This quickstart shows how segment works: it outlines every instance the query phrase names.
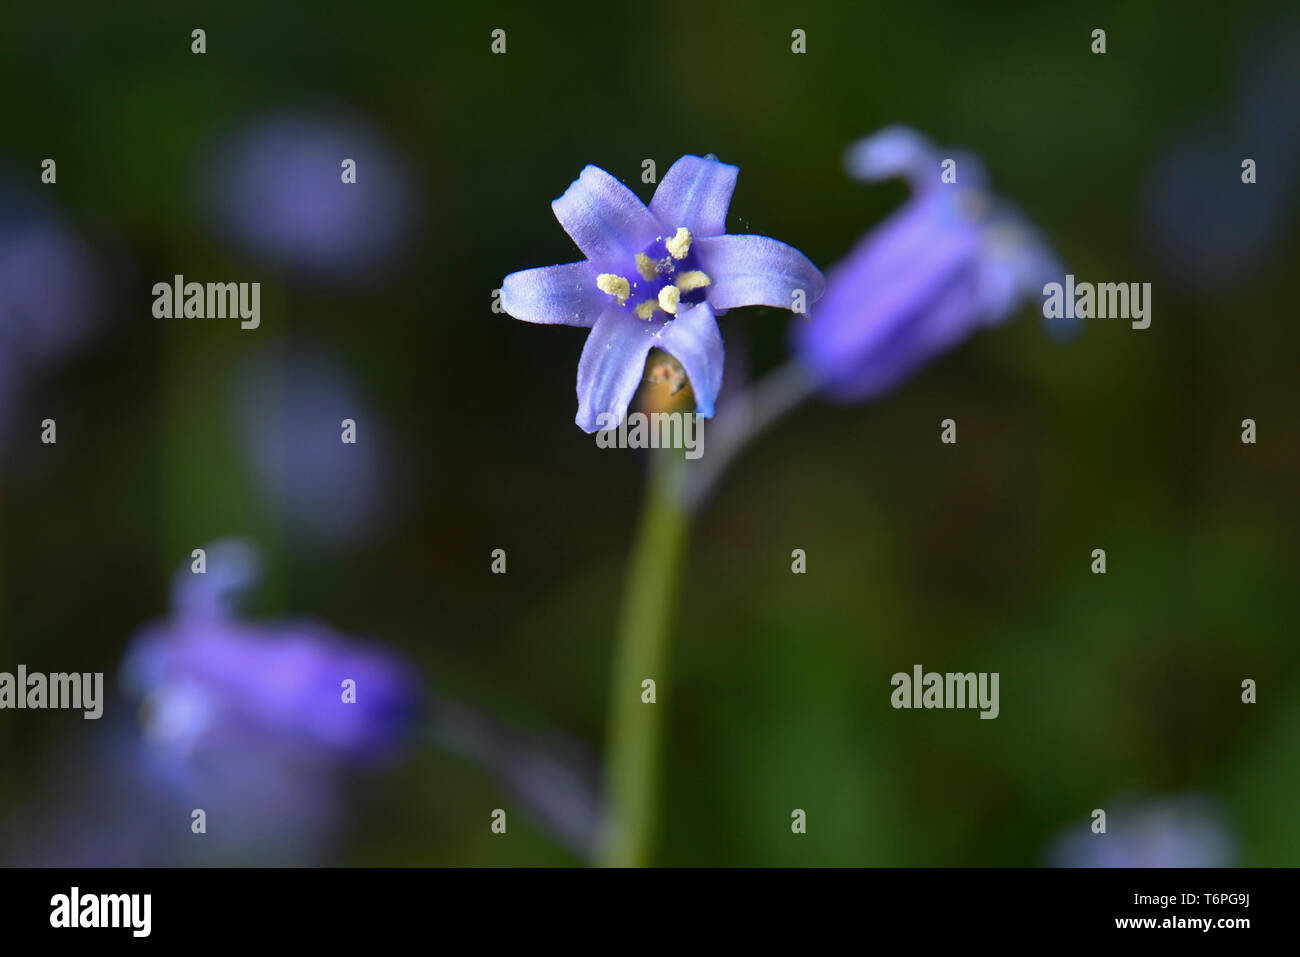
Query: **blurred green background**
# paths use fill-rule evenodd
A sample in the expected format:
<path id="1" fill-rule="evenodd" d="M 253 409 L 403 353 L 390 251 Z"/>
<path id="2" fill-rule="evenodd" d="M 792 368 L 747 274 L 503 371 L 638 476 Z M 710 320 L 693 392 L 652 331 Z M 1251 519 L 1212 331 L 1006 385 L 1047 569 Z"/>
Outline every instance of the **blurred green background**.
<path id="1" fill-rule="evenodd" d="M 791 242 L 825 269 L 907 195 L 901 183 L 865 188 L 842 175 L 840 153 L 850 140 L 896 121 L 975 152 L 1081 279 L 1155 282 L 1151 328 L 1098 320 L 1065 346 L 1045 337 L 1031 305 L 869 406 L 805 406 L 741 458 L 695 531 L 668 686 L 659 693 L 669 718 L 658 862 L 677 865 L 1040 864 L 1053 837 L 1120 795 L 1206 794 L 1219 805 L 1245 865 L 1300 863 L 1300 650 L 1296 649 L 1298 420 L 1292 217 L 1270 242 L 1271 260 L 1228 288 L 1207 292 L 1157 269 L 1140 224 L 1149 164 L 1190 123 L 1232 123 L 1257 37 L 1275 34 L 1283 5 L 1200 12 L 1187 4 L 802 4 L 757 0 L 742 5 L 668 2 L 646 5 L 231 3 L 200 11 L 169 4 L 17 5 L 0 34 L 0 84 L 10 91 L 2 156 L 36 184 L 42 157 L 58 157 L 59 181 L 40 195 L 112 251 L 118 293 L 107 330 L 38 387 L 59 423 L 58 447 L 41 447 L 25 425 L 0 482 L 0 668 L 114 670 L 131 635 L 166 611 L 169 576 L 193 548 L 220 536 L 242 535 L 265 549 L 271 575 L 258 614 L 314 616 L 402 651 L 440 692 L 476 702 L 520 725 L 561 729 L 597 751 L 603 743 L 612 634 L 643 480 L 637 453 L 600 451 L 572 422 L 581 330 L 529 326 L 490 311 L 492 292 L 509 271 L 578 258 L 548 206 L 588 162 L 614 172 L 648 201 L 640 164 L 710 151 L 742 168 L 728 224 Z M 358 289 L 263 280 L 262 328 L 154 320 L 150 286 L 181 272 L 199 279 L 263 276 L 214 237 L 194 201 L 193 174 L 222 130 L 269 109 L 340 106 L 368 121 L 404 161 L 419 193 L 419 223 L 387 279 Z M 302 336 L 341 355 L 400 449 L 404 512 L 390 527 L 348 548 L 302 548 L 258 494 L 227 429 L 227 380 L 241 356 Z M 496 840 L 485 823 L 502 798 L 493 779 L 455 758 L 417 752 L 397 768 L 358 776 L 343 864 L 563 865 L 573 860 L 525 825 Z M 9 823 L 70 738 L 93 734 L 74 713 L 0 713 L 0 806 Z M 889 676 L 918 662 L 928 669 L 1001 672 L 1001 715 L 891 710 Z M 774 366 L 786 353 L 787 314 L 759 307 L 725 317 L 729 385 Z M 939 445 L 939 421 L 958 419 L 959 445 Z M 1088 52 L 1093 27 L 1108 30 L 1107 55 Z M 488 572 L 495 547 L 509 552 L 508 575 Z M 808 835 L 790 835 L 794 807 L 808 811 Z M 192 28 L 207 29 L 207 55 L 190 54 Z M 808 574 L 790 574 L 791 549 L 807 550 Z M 1239 702 L 1245 677 L 1259 682 L 1259 704 Z M 1095 547 L 1107 549 L 1108 575 L 1088 571 Z M 1258 421 L 1258 445 L 1240 443 L 1244 417 Z M 489 53 L 494 28 L 507 30 L 507 55 Z M 807 54 L 790 53 L 794 28 L 807 31 Z"/>

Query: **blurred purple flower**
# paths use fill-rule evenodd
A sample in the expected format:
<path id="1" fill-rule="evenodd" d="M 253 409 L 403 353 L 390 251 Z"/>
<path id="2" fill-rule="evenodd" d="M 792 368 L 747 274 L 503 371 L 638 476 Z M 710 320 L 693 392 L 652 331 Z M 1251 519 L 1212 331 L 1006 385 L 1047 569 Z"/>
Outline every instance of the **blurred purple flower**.
<path id="1" fill-rule="evenodd" d="M 1049 864 L 1061 867 L 1145 868 L 1152 867 L 1191 868 L 1231 866 L 1235 853 L 1234 842 L 1208 801 L 1198 796 L 1182 796 L 1174 798 L 1143 803 L 1124 801 L 1107 810 L 1107 833 L 1093 834 L 1088 823 L 1074 825 L 1056 838 L 1049 851 Z"/>
<path id="2" fill-rule="evenodd" d="M 0 444 L 4 443 L 8 422 L 29 383 L 75 351 L 94 329 L 98 320 L 103 277 L 88 245 L 76 233 L 38 203 L 0 186 Z"/>
<path id="3" fill-rule="evenodd" d="M 241 748 L 209 748 L 191 755 L 183 762 L 110 713 L 90 731 L 80 734 L 57 751 L 14 818 L 19 823 L 0 835 L 0 861 L 13 866 L 68 867 L 211 866 L 287 866 L 322 863 L 346 817 L 335 763 L 280 743 L 254 741 Z M 199 838 L 191 832 L 192 810 L 199 807 L 206 813 L 208 832 Z"/>
<path id="4" fill-rule="evenodd" d="M 410 231 L 414 191 L 403 165 L 378 135 L 354 119 L 285 111 L 256 121 L 210 152 L 211 162 L 204 175 L 206 206 L 226 238 L 262 260 L 314 279 L 337 280 L 367 279 L 382 271 L 388 259 L 396 253 Z M 356 182 L 343 182 L 343 162 L 356 161 Z"/>
<path id="5" fill-rule="evenodd" d="M 734 307 L 759 304 L 789 309 L 798 304 L 794 294 L 802 290 L 805 306 L 819 298 L 825 282 L 819 270 L 800 252 L 772 238 L 725 234 L 725 220 L 739 169 L 714 159 L 687 155 L 678 160 L 664 176 L 648 208 L 624 184 L 600 168 L 589 165 L 552 206 L 555 215 L 586 258 L 576 263 L 523 270 L 507 276 L 502 287 L 501 304 L 512 317 L 534 323 L 571 325 L 591 328 L 578 366 L 576 423 L 588 433 L 620 423 L 643 376 L 646 357 L 653 346 L 677 358 L 693 387 L 699 415 L 712 416 L 723 376 L 724 348 L 715 317 Z"/>
<path id="6" fill-rule="evenodd" d="M 1203 291 L 1228 287 L 1248 277 L 1274 260 L 1280 235 L 1289 220 L 1290 185 L 1277 156 L 1261 153 L 1262 144 L 1250 144 L 1205 129 L 1182 136 L 1157 156 L 1147 174 L 1142 200 L 1143 228 L 1160 267 L 1180 281 Z M 1254 159 L 1264 173 L 1254 185 L 1241 183 L 1241 161 L 1248 157 Z"/>
<path id="7" fill-rule="evenodd" d="M 1179 282 L 1199 291 L 1221 291 L 1243 283 L 1274 264 L 1292 221 L 1298 192 L 1293 173 L 1300 155 L 1300 34 L 1295 25 L 1275 24 L 1269 31 L 1252 36 L 1244 54 L 1236 106 L 1232 116 L 1201 123 L 1182 132 L 1157 153 L 1144 178 L 1141 201 L 1142 231 L 1160 267 Z M 1242 163 L 1248 158 L 1255 162 L 1255 183 L 1244 183 Z"/>
<path id="8" fill-rule="evenodd" d="M 392 514 L 395 491 L 390 484 L 390 443 L 384 426 L 355 385 L 344 366 L 329 353 L 314 349 L 300 349 L 258 356 L 246 363 L 236 380 L 232 398 L 232 420 L 236 438 L 258 487 L 292 530 L 314 544 L 345 544 L 363 540 L 377 531 Z M 342 442 L 344 419 L 352 419 L 356 425 L 355 443 Z"/>
<path id="9" fill-rule="evenodd" d="M 1235 115 L 1240 118 L 1243 132 L 1242 141 L 1282 158 L 1287 165 L 1276 167 L 1277 179 L 1294 189 L 1294 177 L 1285 173 L 1295 168 L 1295 154 L 1300 151 L 1300 20 L 1274 22 L 1244 38 L 1243 66 L 1239 83 Z"/>
<path id="10" fill-rule="evenodd" d="M 1040 294 L 1043 283 L 1064 272 L 1036 230 L 986 189 L 982 166 L 973 157 L 938 152 L 923 136 L 907 127 L 893 126 L 851 145 L 845 158 L 849 174 L 868 183 L 899 176 L 909 179 L 914 195 L 889 220 L 866 236 L 828 275 L 826 294 L 808 321 L 795 323 L 793 334 L 799 359 L 821 388 L 834 398 L 848 401 L 870 398 L 896 385 L 940 353 L 957 345 L 977 328 L 1006 320 L 1027 297 Z M 941 182 L 943 157 L 957 158 L 957 183 Z"/>
<path id="11" fill-rule="evenodd" d="M 167 752 L 183 757 L 213 747 L 224 747 L 239 742 L 282 742 L 302 748 L 316 748 L 342 759 L 377 759 L 393 753 L 409 736 L 421 709 L 416 680 L 397 659 L 381 651 L 347 642 L 325 626 L 312 623 L 282 622 L 267 626 L 248 625 L 231 616 L 230 591 L 251 582 L 248 547 L 238 543 L 216 543 L 207 550 L 207 574 L 197 575 L 183 568 L 174 591 L 176 611 L 168 621 L 146 630 L 134 643 L 123 666 L 123 686 L 142 701 L 147 735 Z M 345 700 L 347 682 L 354 693 L 354 701 Z"/>

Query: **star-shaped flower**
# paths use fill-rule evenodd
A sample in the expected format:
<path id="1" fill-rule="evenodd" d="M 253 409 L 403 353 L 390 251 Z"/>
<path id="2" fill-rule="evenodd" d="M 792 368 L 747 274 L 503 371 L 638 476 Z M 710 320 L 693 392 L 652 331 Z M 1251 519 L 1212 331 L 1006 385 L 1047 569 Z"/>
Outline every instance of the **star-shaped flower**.
<path id="1" fill-rule="evenodd" d="M 501 304 L 511 316 L 529 322 L 590 327 L 577 373 L 578 425 L 589 433 L 619 424 L 642 378 L 647 355 L 653 346 L 675 357 L 693 386 L 699 415 L 711 416 L 723 376 L 724 348 L 715 317 L 734 307 L 758 304 L 802 311 L 821 296 L 825 283 L 821 273 L 800 251 L 769 237 L 725 234 L 725 217 L 740 169 L 713 159 L 687 155 L 675 162 L 661 181 L 648 208 L 624 184 L 600 168 L 588 165 L 551 208 L 586 258 L 574 263 L 524 270 L 507 276 L 502 287 Z"/>

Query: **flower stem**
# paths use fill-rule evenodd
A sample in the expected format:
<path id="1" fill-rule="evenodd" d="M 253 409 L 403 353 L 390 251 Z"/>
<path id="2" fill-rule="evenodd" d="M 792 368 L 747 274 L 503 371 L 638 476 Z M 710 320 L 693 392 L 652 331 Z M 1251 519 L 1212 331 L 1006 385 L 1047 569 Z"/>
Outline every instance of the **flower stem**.
<path id="1" fill-rule="evenodd" d="M 716 490 L 728 468 L 750 443 L 815 392 L 815 384 L 798 362 L 792 359 L 749 386 L 745 391 L 722 407 L 709 429 L 705 455 L 689 469 L 681 489 L 683 505 L 692 513 L 698 512 Z"/>
<path id="2" fill-rule="evenodd" d="M 605 866 L 632 867 L 650 863 L 658 797 L 657 783 L 664 703 L 643 703 L 643 680 L 653 679 L 657 696 L 667 687 L 668 649 L 689 533 L 690 517 L 680 498 L 684 462 L 680 450 L 657 450 L 652 453 L 646 500 L 625 586 L 623 610 L 616 643 L 610 702 L 607 771 L 608 798 L 612 815 L 602 862 Z"/>

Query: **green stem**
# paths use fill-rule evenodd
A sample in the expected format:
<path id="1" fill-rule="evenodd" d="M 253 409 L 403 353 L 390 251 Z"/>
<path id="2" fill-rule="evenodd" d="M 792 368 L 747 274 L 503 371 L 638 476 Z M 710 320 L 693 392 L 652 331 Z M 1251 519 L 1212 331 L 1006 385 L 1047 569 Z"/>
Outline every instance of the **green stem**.
<path id="1" fill-rule="evenodd" d="M 657 696 L 665 693 L 669 645 L 690 525 L 689 514 L 680 501 L 684 462 L 680 450 L 664 450 L 653 454 L 643 515 L 628 570 L 623 609 L 617 639 L 610 701 L 607 776 L 611 821 L 602 863 L 606 866 L 631 867 L 649 864 L 653 841 L 658 795 L 657 783 L 664 703 L 643 703 L 643 680 L 653 679 Z"/>

